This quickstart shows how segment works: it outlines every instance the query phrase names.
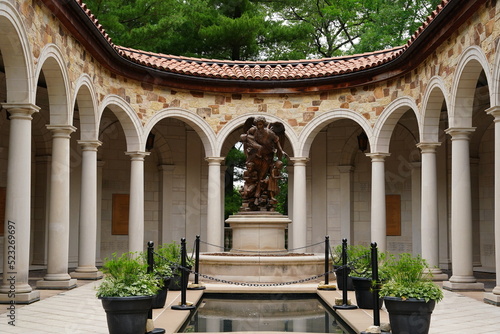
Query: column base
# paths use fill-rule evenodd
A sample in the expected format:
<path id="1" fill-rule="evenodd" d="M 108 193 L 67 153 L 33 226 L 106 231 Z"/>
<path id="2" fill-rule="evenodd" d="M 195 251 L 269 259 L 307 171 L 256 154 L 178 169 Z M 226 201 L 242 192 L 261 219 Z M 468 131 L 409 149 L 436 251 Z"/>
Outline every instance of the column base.
<path id="1" fill-rule="evenodd" d="M 484 284 L 479 282 L 469 283 L 462 282 L 460 283 L 448 281 L 444 281 L 446 282 L 443 282 L 443 289 L 451 291 L 484 291 Z"/>
<path id="2" fill-rule="evenodd" d="M 35 290 L 27 293 L 16 293 L 14 298 L 8 296 L 10 294 L 0 293 L 0 304 L 29 304 L 40 300 L 40 291 Z"/>
<path id="3" fill-rule="evenodd" d="M 81 272 L 76 269 L 75 271 L 70 273 L 71 278 L 75 279 L 86 280 L 97 280 L 102 278 L 103 277 L 103 273 L 101 271 L 97 271 L 85 272 L 86 271 Z"/>
<path id="4" fill-rule="evenodd" d="M 75 279 L 63 280 L 55 281 L 43 279 L 44 280 L 38 281 L 37 282 L 36 286 L 38 289 L 57 290 L 69 290 L 75 288 L 77 280 Z"/>
<path id="5" fill-rule="evenodd" d="M 500 306 L 500 295 L 499 295 L 492 293 L 486 293 L 485 292 L 483 301 L 488 304 L 490 304 L 496 306 Z"/>
<path id="6" fill-rule="evenodd" d="M 441 269 L 437 268 L 431 268 L 431 269 L 425 272 L 425 276 L 430 278 L 433 281 L 447 281 L 448 279 L 448 275 L 442 272 Z"/>

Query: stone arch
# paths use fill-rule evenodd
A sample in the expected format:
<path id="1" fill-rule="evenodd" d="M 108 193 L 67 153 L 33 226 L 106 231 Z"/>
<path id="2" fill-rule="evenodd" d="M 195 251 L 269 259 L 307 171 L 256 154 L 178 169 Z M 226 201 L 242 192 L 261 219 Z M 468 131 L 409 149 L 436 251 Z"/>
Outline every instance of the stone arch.
<path id="1" fill-rule="evenodd" d="M 215 143 L 216 142 L 215 135 L 213 131 L 203 118 L 186 110 L 171 108 L 167 108 L 158 112 L 152 117 L 148 121 L 145 125 L 142 139 L 144 144 L 148 135 L 156 123 L 165 118 L 170 117 L 180 120 L 191 126 L 199 136 L 204 146 L 205 153 L 207 157 L 216 156 Z"/>
<path id="2" fill-rule="evenodd" d="M 490 91 L 491 97 L 491 107 L 500 105 L 500 40 L 499 40 L 496 45 L 496 49 L 495 58 L 493 64 L 492 78 L 490 82 L 489 82 L 491 87 Z"/>
<path id="3" fill-rule="evenodd" d="M 373 140 L 371 148 L 371 153 L 389 153 L 389 146 L 391 137 L 395 127 L 402 115 L 410 109 L 415 113 L 417 120 L 419 129 L 421 128 L 420 119 L 418 112 L 418 108 L 414 100 L 408 97 L 402 97 L 395 100 L 386 107 L 375 123 L 373 133 Z"/>
<path id="4" fill-rule="evenodd" d="M 297 151 L 296 151 L 298 144 L 298 140 L 292 127 L 290 127 L 288 123 L 278 117 L 264 113 L 252 113 L 238 116 L 227 123 L 217 135 L 216 148 L 217 157 L 221 154 L 223 146 L 225 142 L 232 133 L 239 127 L 243 125 L 246 120 L 250 117 L 264 116 L 268 122 L 282 122 L 285 128 L 285 134 L 289 141 L 292 148 L 292 150 L 284 150 L 292 156 L 296 156 Z"/>
<path id="5" fill-rule="evenodd" d="M 488 83 L 492 81 L 488 63 L 483 51 L 478 46 L 472 46 L 465 50 L 459 59 L 456 70 L 451 93 L 451 102 L 449 112 L 449 124 L 450 128 L 455 127 L 472 127 L 472 114 L 475 90 L 478 78 L 484 69 Z M 491 87 L 489 87 L 491 98 Z"/>
<path id="6" fill-rule="evenodd" d="M 50 124 L 57 125 L 71 125 L 72 121 L 70 117 L 69 104 L 69 93 L 68 84 L 69 82 L 67 70 L 61 51 L 57 45 L 49 44 L 43 48 L 40 55 L 35 77 L 36 79 L 35 84 L 37 83 L 42 71 L 46 80 L 49 102 Z"/>
<path id="7" fill-rule="evenodd" d="M 357 112 L 347 109 L 337 109 L 327 112 L 315 118 L 304 127 L 299 136 L 299 143 L 300 145 L 297 149 L 298 156 L 305 157 L 309 157 L 310 149 L 315 137 L 327 124 L 339 119 L 349 119 L 360 125 L 367 135 L 371 144 L 373 136 L 371 127 L 367 119 Z"/>
<path id="8" fill-rule="evenodd" d="M 96 94 L 90 76 L 86 74 L 82 74 L 75 84 L 75 97 L 73 101 L 73 106 L 78 103 L 79 114 L 80 118 L 80 131 L 82 140 L 98 140 L 98 128 L 99 126 L 97 110 Z M 71 110 L 71 119 L 73 118 L 74 106 Z"/>
<path id="9" fill-rule="evenodd" d="M 0 1 L 0 50 L 3 60 L 5 69 L 7 90 L 7 103 L 35 103 L 35 98 L 34 89 L 30 89 L 37 84 L 33 81 L 34 75 L 33 62 L 27 60 L 32 54 L 26 32 L 18 12 L 8 1 Z"/>
<path id="10" fill-rule="evenodd" d="M 145 146 L 145 140 L 143 134 L 143 129 L 140 121 L 136 113 L 126 101 L 117 95 L 108 95 L 103 100 L 99 109 L 98 119 L 101 120 L 105 108 L 109 108 L 114 113 L 121 125 L 125 134 L 127 147 L 127 151 L 143 151 Z"/>
<path id="11" fill-rule="evenodd" d="M 448 96 L 445 84 L 442 78 L 437 76 L 430 79 L 423 97 L 422 105 L 421 120 L 422 125 L 420 128 L 420 142 L 438 142 L 439 134 L 439 128 L 440 116 L 443 103 L 443 100 L 447 107 L 450 104 L 446 97 Z"/>

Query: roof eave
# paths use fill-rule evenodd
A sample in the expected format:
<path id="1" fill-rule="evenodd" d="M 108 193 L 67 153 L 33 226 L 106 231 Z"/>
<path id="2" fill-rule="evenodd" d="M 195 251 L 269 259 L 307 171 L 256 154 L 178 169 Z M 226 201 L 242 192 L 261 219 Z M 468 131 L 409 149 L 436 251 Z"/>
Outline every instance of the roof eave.
<path id="1" fill-rule="evenodd" d="M 399 76 L 412 70 L 434 51 L 444 40 L 477 10 L 486 0 L 471 1 L 463 0 L 455 0 L 449 1 L 433 20 L 416 37 L 400 55 L 394 59 L 383 64 L 369 68 L 348 73 L 329 76 L 303 79 L 268 80 L 255 80 L 225 79 L 179 74 L 157 69 L 130 61 L 118 53 L 115 47 L 101 33 L 76 1 L 42 0 L 53 12 L 66 27 L 92 55 L 100 63 L 115 74 L 120 75 L 146 83 L 166 86 L 179 89 L 240 93 L 293 92 L 321 91 L 359 86 L 378 82 Z"/>

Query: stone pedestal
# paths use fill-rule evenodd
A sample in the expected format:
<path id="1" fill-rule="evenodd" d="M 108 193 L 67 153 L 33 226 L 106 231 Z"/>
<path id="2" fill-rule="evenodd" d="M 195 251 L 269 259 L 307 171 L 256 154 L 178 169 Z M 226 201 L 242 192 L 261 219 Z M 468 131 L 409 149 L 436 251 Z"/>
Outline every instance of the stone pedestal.
<path id="1" fill-rule="evenodd" d="M 242 212 L 231 216 L 225 221 L 232 227 L 233 243 L 231 253 L 254 254 L 265 253 L 282 254 L 286 254 L 285 243 L 285 230 L 291 221 L 288 217 L 276 212 Z"/>

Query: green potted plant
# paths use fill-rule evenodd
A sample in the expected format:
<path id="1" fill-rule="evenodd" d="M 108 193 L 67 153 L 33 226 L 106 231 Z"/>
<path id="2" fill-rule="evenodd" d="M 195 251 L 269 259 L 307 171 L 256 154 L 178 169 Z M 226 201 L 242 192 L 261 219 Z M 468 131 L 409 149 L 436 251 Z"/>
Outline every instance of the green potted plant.
<path id="1" fill-rule="evenodd" d="M 159 279 L 159 290 L 153 299 L 152 308 L 163 308 L 165 304 L 168 291 L 171 280 L 173 276 L 173 272 L 170 260 L 166 257 L 164 253 L 164 249 L 160 247 L 153 255 L 153 275 Z M 144 257 L 147 258 L 147 253 L 144 253 Z"/>
<path id="2" fill-rule="evenodd" d="M 151 308 L 153 296 L 157 293 L 160 285 L 159 279 L 154 276 L 153 273 L 147 273 L 147 264 L 139 254 L 135 253 L 125 253 L 120 256 L 113 253 L 112 257 L 106 259 L 103 268 L 105 276 L 98 287 L 96 295 L 102 302 L 103 307 L 106 312 L 108 328 L 110 334 L 145 334 L 148 313 Z"/>
<path id="3" fill-rule="evenodd" d="M 383 296 L 384 302 L 387 309 L 393 334 L 408 333 L 418 333 L 427 334 L 430 326 L 431 315 L 436 303 L 443 299 L 443 293 L 441 288 L 432 282 L 426 261 L 420 255 L 414 256 L 404 252 L 397 257 L 393 257 L 388 260 L 387 268 L 390 279 L 384 282 L 380 290 L 380 295 Z"/>
<path id="4" fill-rule="evenodd" d="M 343 279 L 344 275 L 347 275 L 347 284 L 346 288 L 350 291 L 354 291 L 354 289 L 352 281 L 352 277 L 350 275 L 351 271 L 351 267 L 348 262 L 353 258 L 353 254 L 356 253 L 358 246 L 352 245 L 347 245 L 346 252 L 348 264 L 345 268 L 343 265 L 342 260 L 342 244 L 338 244 L 334 249 L 334 253 L 332 258 L 337 284 L 339 290 L 344 290 L 343 283 Z"/>
<path id="5" fill-rule="evenodd" d="M 373 309 L 374 307 L 373 291 L 375 282 L 372 279 L 373 275 L 371 259 L 371 248 L 360 245 L 357 245 L 351 251 L 351 259 L 349 263 L 351 270 L 351 277 L 355 294 L 357 307 L 364 309 Z M 385 266 L 387 257 L 387 253 L 383 252 L 377 252 L 378 260 L 378 277 L 381 282 L 385 281 L 387 277 L 387 274 Z M 378 306 L 382 308 L 383 301 L 381 298 Z"/>
<path id="6" fill-rule="evenodd" d="M 169 288 L 170 290 L 175 291 L 181 290 L 181 246 L 174 241 L 173 242 L 164 244 L 160 246 L 156 252 L 166 263 L 167 266 L 169 263 L 172 270 L 172 277 L 170 281 Z M 188 257 L 186 260 L 187 266 L 188 269 L 192 268 L 193 260 Z M 185 283 L 187 284 L 187 279 Z"/>

